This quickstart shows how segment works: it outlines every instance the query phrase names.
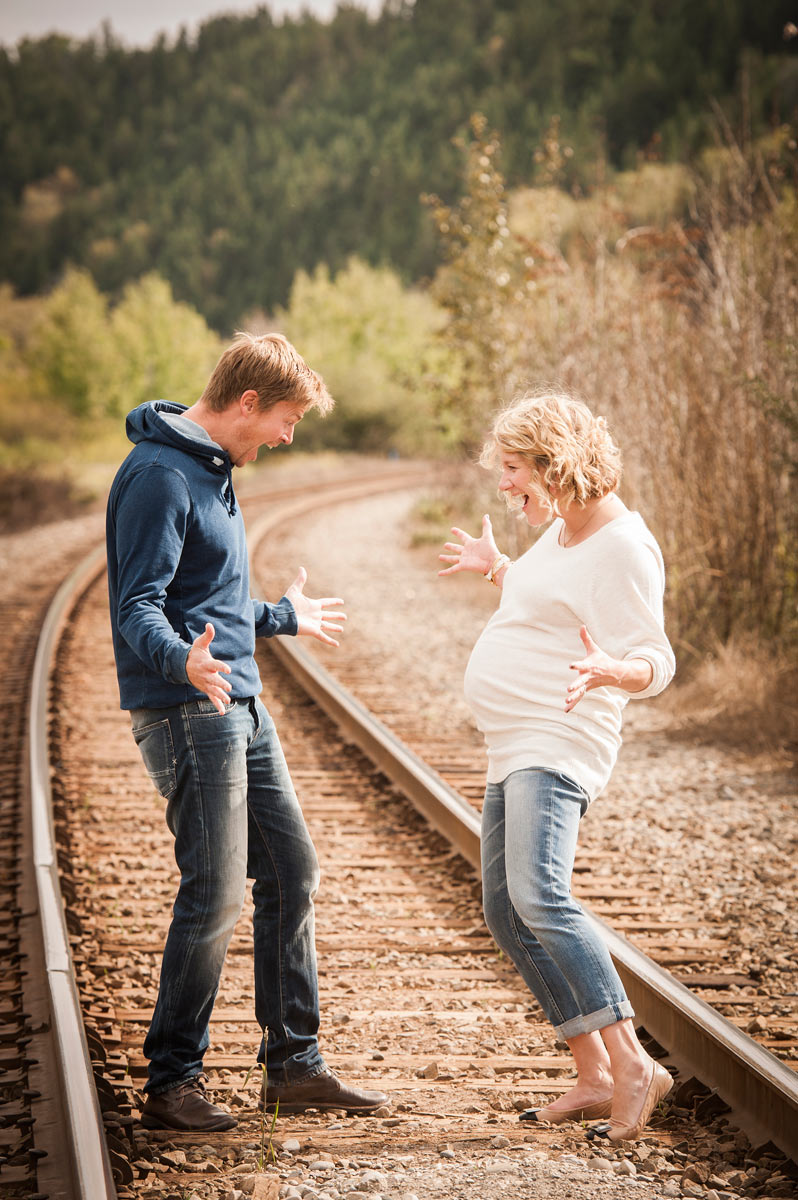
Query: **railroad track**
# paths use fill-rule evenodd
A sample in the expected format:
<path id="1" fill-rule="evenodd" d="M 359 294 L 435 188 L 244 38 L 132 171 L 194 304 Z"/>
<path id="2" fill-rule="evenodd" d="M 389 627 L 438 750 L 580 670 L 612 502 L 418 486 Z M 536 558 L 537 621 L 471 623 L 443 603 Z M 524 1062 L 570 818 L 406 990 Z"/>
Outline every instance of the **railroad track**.
<path id="1" fill-rule="evenodd" d="M 410 809 L 389 781 L 395 771 L 382 748 L 379 771 L 356 748 L 351 712 L 328 718 L 286 674 L 283 654 L 260 656 L 267 706 L 273 711 L 322 862 L 323 880 L 317 913 L 325 1056 L 337 1070 L 388 1090 L 393 1102 L 389 1114 L 348 1121 L 308 1114 L 290 1120 L 290 1131 L 303 1143 L 343 1154 L 402 1143 L 476 1143 L 500 1134 L 514 1144 L 524 1135 L 515 1110 L 566 1089 L 568 1063 L 552 1044 L 548 1027 L 530 1018 L 528 999 L 510 967 L 497 954 L 481 922 L 473 872 L 474 811 L 440 781 L 432 789 L 448 799 L 449 816 L 435 808 L 433 822 L 458 848 L 459 853 Z M 40 1116 L 34 1096 L 27 1126 L 9 1121 L 6 1129 L 28 1138 L 25 1159 L 0 1168 L 0 1188 L 36 1184 L 53 1197 L 114 1195 L 142 1195 L 157 1183 L 185 1187 L 207 1178 L 200 1139 L 180 1139 L 187 1149 L 158 1154 L 159 1135 L 144 1135 L 136 1124 L 137 1095 L 146 1067 L 140 1049 L 151 1008 L 174 881 L 171 853 L 160 804 L 144 775 L 123 714 L 118 712 L 103 579 L 89 585 L 60 640 L 50 704 L 54 805 L 61 887 L 68 901 L 67 927 L 87 1035 L 85 1059 L 97 1084 L 105 1136 L 89 1191 L 67 1190 L 62 1148 L 57 1170 L 47 1179 L 47 1159 L 38 1157 Z M 241 1117 L 238 1131 L 218 1140 L 218 1154 L 232 1180 L 249 1167 L 260 1130 L 253 1111 L 259 1080 L 246 1081 L 259 1035 L 253 1021 L 247 907 L 235 934 L 214 1016 L 208 1066 L 215 1093 Z M 20 1109 L 33 1066 L 27 1061 L 9 1086 Z M 787 1068 L 767 1062 L 757 1076 L 779 1092 Z M 305 493 L 281 502 L 277 519 L 286 520 L 309 502 Z M 768 1134 L 787 1150 L 778 1117 L 769 1110 Z M 316 674 L 311 657 L 301 654 L 289 670 Z M 683 1141 L 678 1120 L 660 1129 L 660 1138 Z M 429 789 L 416 782 L 415 805 L 429 806 Z M 541 1146 L 557 1135 L 544 1131 Z M 403 772 L 414 765 L 406 753 Z"/>

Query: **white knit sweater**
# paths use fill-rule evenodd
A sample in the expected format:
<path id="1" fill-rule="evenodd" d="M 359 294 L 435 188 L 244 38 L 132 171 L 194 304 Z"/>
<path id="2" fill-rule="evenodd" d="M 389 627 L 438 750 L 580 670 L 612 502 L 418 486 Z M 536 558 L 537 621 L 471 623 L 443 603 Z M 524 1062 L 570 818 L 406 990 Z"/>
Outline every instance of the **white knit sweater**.
<path id="1" fill-rule="evenodd" d="M 555 520 L 534 545 L 505 572 L 500 605 L 474 647 L 465 674 L 465 695 L 488 745 L 488 781 L 501 782 L 513 771 L 536 766 L 566 774 L 582 787 L 592 801 L 608 783 L 621 741 L 622 713 L 630 695 L 617 688 L 602 687 L 588 692 L 569 715 L 564 712 L 567 685 L 577 675 L 568 665 L 586 656 L 578 631 L 583 623 L 598 646 L 614 658 L 643 658 L 651 664 L 654 678 L 646 689 L 631 695 L 640 699 L 662 692 L 674 674 L 675 661 L 663 624 L 664 567 L 659 547 L 639 514 L 630 512 L 618 517 L 576 546 L 561 547 L 558 540 L 563 521 Z"/>

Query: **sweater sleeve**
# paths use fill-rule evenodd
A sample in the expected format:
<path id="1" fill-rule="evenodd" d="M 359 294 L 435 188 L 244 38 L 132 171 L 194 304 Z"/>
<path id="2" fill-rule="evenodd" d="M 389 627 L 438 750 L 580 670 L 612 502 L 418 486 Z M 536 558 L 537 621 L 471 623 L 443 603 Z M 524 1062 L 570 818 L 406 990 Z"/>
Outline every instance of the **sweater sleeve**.
<path id="1" fill-rule="evenodd" d="M 665 582 L 664 565 L 658 548 L 652 540 L 623 540 L 610 547 L 600 569 L 595 575 L 590 593 L 589 611 L 585 623 L 591 636 L 604 651 L 618 659 L 644 658 L 652 667 L 651 683 L 641 691 L 628 693 L 630 699 L 642 699 L 654 696 L 663 691 L 675 674 L 675 658 L 664 628 L 663 602 Z"/>
<path id="2" fill-rule="evenodd" d="M 186 482 L 176 470 L 155 464 L 133 474 L 125 483 L 115 503 L 115 538 L 118 569 L 117 590 L 117 624 L 121 634 L 144 664 L 171 683 L 187 683 L 186 662 L 191 647 L 171 626 L 164 613 L 167 588 L 176 575 L 192 510 L 191 498 Z"/>
<path id="3" fill-rule="evenodd" d="M 277 635 L 296 635 L 298 631 L 297 619 L 294 608 L 290 600 L 285 596 L 275 604 L 252 599 L 256 636 L 271 637 Z"/>

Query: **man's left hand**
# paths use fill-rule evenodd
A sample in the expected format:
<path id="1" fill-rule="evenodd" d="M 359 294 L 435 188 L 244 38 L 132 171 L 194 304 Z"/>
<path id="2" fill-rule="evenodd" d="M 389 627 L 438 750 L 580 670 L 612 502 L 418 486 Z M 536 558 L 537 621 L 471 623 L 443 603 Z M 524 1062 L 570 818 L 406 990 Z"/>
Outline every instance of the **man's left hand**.
<path id="1" fill-rule="evenodd" d="M 307 573 L 304 568 L 300 568 L 297 576 L 285 593 L 293 606 L 297 617 L 298 635 L 312 636 L 326 644 L 338 646 L 339 642 L 329 635 L 328 631 L 341 634 L 344 625 L 337 623 L 346 621 L 346 616 L 340 609 L 344 602 L 341 598 L 326 597 L 319 599 L 312 599 L 306 596 L 303 591 L 307 578 Z"/>

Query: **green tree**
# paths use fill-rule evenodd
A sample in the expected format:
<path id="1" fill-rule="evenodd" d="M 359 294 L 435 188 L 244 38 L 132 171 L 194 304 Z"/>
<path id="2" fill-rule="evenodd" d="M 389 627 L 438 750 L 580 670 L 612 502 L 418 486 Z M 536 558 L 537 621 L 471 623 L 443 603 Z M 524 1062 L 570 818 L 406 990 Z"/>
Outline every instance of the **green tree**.
<path id="1" fill-rule="evenodd" d="M 84 418 L 104 415 L 107 409 L 107 387 L 112 368 L 113 355 L 108 340 L 108 303 L 86 271 L 71 269 L 43 304 L 24 351 L 24 357 L 31 371 L 36 389 L 45 399 L 56 400 L 69 416 Z"/>
<path id="2" fill-rule="evenodd" d="M 176 302 L 168 283 L 155 274 L 150 274 L 127 286 L 121 299 L 111 314 L 108 332 L 114 355 L 113 375 L 106 380 L 107 411 L 121 415 L 142 402 L 162 398 L 174 402 L 192 404 L 199 396 L 222 348 L 218 336 L 210 330 L 201 316 L 186 304 Z"/>
<path id="3" fill-rule="evenodd" d="M 514 382 L 516 351 L 509 328 L 512 308 L 522 296 L 524 284 L 520 245 L 509 229 L 506 185 L 498 163 L 500 148 L 497 136 L 488 129 L 485 117 L 478 113 L 471 120 L 472 139 L 460 143 L 465 155 L 465 195 L 456 205 L 444 205 L 437 196 L 427 197 L 441 239 L 445 260 L 433 283 L 432 294 L 449 316 L 442 337 L 461 367 L 461 375 L 442 391 L 440 418 L 462 451 L 470 454 L 483 438 L 489 418 Z"/>
<path id="4" fill-rule="evenodd" d="M 320 445 L 380 452 L 417 453 L 441 447 L 435 420 L 435 390 L 454 368 L 450 356 L 435 337 L 445 317 L 428 294 L 404 287 L 396 273 L 387 267 L 374 268 L 354 258 L 334 277 L 324 264 L 311 273 L 299 272 L 293 284 L 288 307 L 275 315 L 280 326 L 309 362 L 322 374 L 337 403 L 333 414 L 320 426 L 315 440 Z"/>

